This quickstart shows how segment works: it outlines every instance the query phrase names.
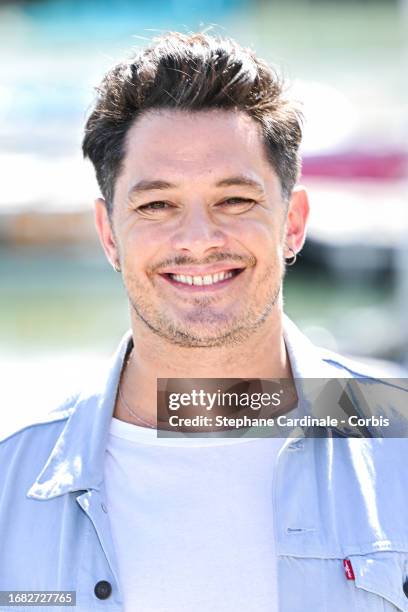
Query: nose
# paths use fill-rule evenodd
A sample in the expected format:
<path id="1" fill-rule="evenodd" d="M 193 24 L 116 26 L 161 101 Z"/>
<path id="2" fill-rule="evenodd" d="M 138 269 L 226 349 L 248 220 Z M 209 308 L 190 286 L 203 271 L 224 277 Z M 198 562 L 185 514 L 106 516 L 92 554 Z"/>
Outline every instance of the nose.
<path id="1" fill-rule="evenodd" d="M 215 223 L 211 216 L 201 202 L 189 209 L 180 221 L 180 225 L 172 236 L 171 245 L 175 250 L 187 251 L 197 259 L 212 249 L 225 247 L 227 241 L 227 237 L 220 227 Z"/>

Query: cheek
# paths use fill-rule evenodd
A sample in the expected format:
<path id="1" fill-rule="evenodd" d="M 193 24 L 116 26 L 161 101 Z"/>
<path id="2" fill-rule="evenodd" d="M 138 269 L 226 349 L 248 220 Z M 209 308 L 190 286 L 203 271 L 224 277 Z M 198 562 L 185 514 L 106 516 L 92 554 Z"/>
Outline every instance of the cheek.
<path id="1" fill-rule="evenodd" d="M 263 258 L 266 254 L 276 253 L 277 255 L 282 251 L 281 238 L 277 226 L 271 222 L 252 219 L 241 219 L 230 227 L 229 235 L 233 238 L 234 242 L 238 242 L 254 255 L 261 262 Z"/>
<path id="2" fill-rule="evenodd" d="M 151 227 L 139 227 L 128 228 L 128 229 L 122 233 L 121 242 L 123 256 L 129 267 L 142 269 L 146 267 L 158 258 L 160 251 L 163 252 L 166 240 L 162 233 L 157 228 Z"/>

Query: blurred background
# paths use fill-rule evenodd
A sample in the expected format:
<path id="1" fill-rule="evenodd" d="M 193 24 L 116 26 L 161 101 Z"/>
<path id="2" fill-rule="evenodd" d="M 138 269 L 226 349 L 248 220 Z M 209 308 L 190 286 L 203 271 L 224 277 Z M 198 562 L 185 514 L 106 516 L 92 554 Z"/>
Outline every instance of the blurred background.
<path id="1" fill-rule="evenodd" d="M 306 122 L 303 150 L 303 182 L 309 189 L 312 208 L 308 241 L 295 267 L 288 270 L 285 292 L 285 310 L 314 342 L 364 360 L 386 361 L 389 375 L 399 375 L 408 362 L 408 147 L 407 80 L 408 58 L 408 1 L 402 0 L 110 0 L 40 0 L 5 2 L 0 0 L 0 271 L 1 279 L 0 368 L 3 389 L 2 424 L 24 418 L 25 413 L 50 406 L 92 369 L 96 371 L 114 349 L 129 324 L 126 295 L 119 277 L 107 264 L 93 226 L 93 200 L 98 191 L 91 167 L 81 159 L 80 146 L 84 121 L 93 99 L 93 88 L 112 64 L 135 46 L 142 46 L 167 28 L 187 31 L 210 28 L 216 33 L 235 37 L 279 68 L 291 83 L 291 95 L 304 103 Z"/>

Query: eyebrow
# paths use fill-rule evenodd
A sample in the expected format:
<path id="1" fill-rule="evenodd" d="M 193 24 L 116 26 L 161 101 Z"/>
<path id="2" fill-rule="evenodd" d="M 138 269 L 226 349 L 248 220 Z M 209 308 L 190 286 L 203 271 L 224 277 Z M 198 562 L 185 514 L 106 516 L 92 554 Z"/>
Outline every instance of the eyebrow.
<path id="1" fill-rule="evenodd" d="M 178 187 L 178 185 L 170 182 L 158 179 L 156 180 L 148 180 L 144 179 L 133 185 L 129 191 L 129 196 L 136 195 L 148 191 L 169 189 Z M 222 179 L 215 184 L 215 187 L 243 186 L 252 188 L 260 192 L 264 191 L 263 186 L 259 182 L 244 175 L 237 175 Z"/>
<path id="2" fill-rule="evenodd" d="M 240 186 L 244 186 L 252 188 L 262 192 L 264 191 L 262 184 L 257 181 L 250 178 L 244 175 L 238 175 L 236 176 L 228 177 L 216 183 L 216 187 Z"/>
<path id="3" fill-rule="evenodd" d="M 129 191 L 129 195 L 132 195 L 145 192 L 145 191 L 158 190 L 162 190 L 171 188 L 175 188 L 177 185 L 168 182 L 163 180 L 141 180 L 133 186 L 131 188 Z"/>

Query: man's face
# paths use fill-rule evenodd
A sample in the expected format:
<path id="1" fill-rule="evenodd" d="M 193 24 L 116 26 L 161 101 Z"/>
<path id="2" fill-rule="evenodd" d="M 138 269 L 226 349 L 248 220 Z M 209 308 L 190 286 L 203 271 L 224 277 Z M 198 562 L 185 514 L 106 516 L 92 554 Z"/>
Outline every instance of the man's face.
<path id="1" fill-rule="evenodd" d="M 282 280 L 284 270 L 286 205 L 282 199 L 280 181 L 266 157 L 258 124 L 246 114 L 233 111 L 202 111 L 194 113 L 170 110 L 143 114 L 128 132 L 123 168 L 116 182 L 111 232 L 102 200 L 97 201 L 96 220 L 103 245 L 110 261 L 119 261 L 132 310 L 132 319 L 172 343 L 188 347 L 225 345 L 242 341 L 262 325 L 279 305 Z"/>

